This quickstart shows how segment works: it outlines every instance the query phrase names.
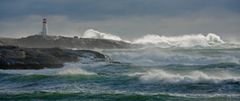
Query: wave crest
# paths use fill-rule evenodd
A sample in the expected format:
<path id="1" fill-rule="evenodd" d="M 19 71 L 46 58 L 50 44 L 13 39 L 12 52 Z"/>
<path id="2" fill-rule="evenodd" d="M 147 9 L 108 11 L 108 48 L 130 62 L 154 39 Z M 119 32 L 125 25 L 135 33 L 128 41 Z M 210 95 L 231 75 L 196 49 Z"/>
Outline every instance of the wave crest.
<path id="1" fill-rule="evenodd" d="M 168 83 L 190 83 L 207 82 L 218 83 L 224 81 L 240 81 L 240 77 L 239 76 L 235 76 L 229 73 L 225 72 L 217 74 L 213 74 L 205 73 L 201 71 L 194 71 L 187 73 L 173 73 L 166 71 L 162 70 L 158 70 L 154 69 L 145 72 L 129 74 L 129 76 L 135 76 L 139 77 L 140 80 L 144 83 L 151 83 L 155 82 Z"/>
<path id="2" fill-rule="evenodd" d="M 84 38 L 88 38 L 103 39 L 107 39 L 121 41 L 123 40 L 118 36 L 112 34 L 104 33 L 91 29 L 89 29 L 86 31 L 85 32 L 82 36 Z"/>
<path id="3" fill-rule="evenodd" d="M 65 63 L 63 68 L 53 69 L 49 69 L 33 70 L 0 70 L 0 73 L 15 74 L 30 75 L 97 75 L 97 73 L 88 71 L 83 69 L 82 66 L 84 66 L 83 64 L 76 62 L 78 63 Z"/>
<path id="4" fill-rule="evenodd" d="M 88 71 L 85 70 L 81 68 L 82 64 L 80 63 L 65 63 L 65 66 L 56 73 L 59 75 L 96 75 L 96 73 Z"/>
<path id="5" fill-rule="evenodd" d="M 197 46 L 208 47 L 214 45 L 219 45 L 225 43 L 218 35 L 211 33 L 209 33 L 209 34 L 205 36 L 201 34 L 195 35 L 188 35 L 178 36 L 170 37 L 155 35 L 148 35 L 144 36 L 141 38 L 134 40 L 133 43 L 138 44 L 150 44 L 166 46 L 181 47 L 192 47 Z"/>
<path id="6" fill-rule="evenodd" d="M 176 36 L 163 36 L 155 34 L 149 34 L 139 38 L 137 38 L 134 40 L 130 40 L 122 39 L 120 36 L 114 35 L 110 33 L 105 33 L 97 31 L 92 29 L 89 29 L 85 31 L 85 33 L 80 37 L 85 38 L 106 39 L 110 40 L 123 41 L 132 44 L 137 44 L 137 46 L 149 47 L 172 48 L 171 47 L 190 48 L 194 47 L 198 48 L 236 48 L 240 47 L 240 45 L 237 43 L 233 43 L 225 42 L 219 35 L 212 33 L 208 33 L 207 35 L 201 34 L 195 34 Z"/>
<path id="7" fill-rule="evenodd" d="M 86 71 L 80 68 L 67 68 L 63 69 L 57 72 L 57 74 L 62 75 L 96 75 L 96 73 L 92 72 Z"/>

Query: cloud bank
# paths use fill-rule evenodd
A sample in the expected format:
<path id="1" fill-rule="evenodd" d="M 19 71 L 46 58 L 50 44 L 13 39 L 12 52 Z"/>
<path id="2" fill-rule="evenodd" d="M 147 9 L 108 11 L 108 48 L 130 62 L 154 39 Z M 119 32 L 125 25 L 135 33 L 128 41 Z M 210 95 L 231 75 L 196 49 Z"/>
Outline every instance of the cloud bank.
<path id="1" fill-rule="evenodd" d="M 39 1 L 35 0 L 0 0 L 0 36 L 11 37 L 20 37 L 39 33 L 41 29 L 41 20 L 43 16 L 48 18 L 49 33 L 52 35 L 80 36 L 88 29 L 94 29 L 108 33 L 115 33 L 125 39 L 131 39 L 148 34 L 155 34 L 168 36 L 188 34 L 211 33 L 216 33 L 225 38 L 237 40 L 240 36 L 240 29 L 238 28 L 240 25 L 240 7 L 237 5 L 240 4 L 240 0 L 220 0 L 216 1 L 202 0 L 185 0 L 183 1 L 175 0 L 103 0 L 99 1 L 95 0 L 43 0 Z"/>

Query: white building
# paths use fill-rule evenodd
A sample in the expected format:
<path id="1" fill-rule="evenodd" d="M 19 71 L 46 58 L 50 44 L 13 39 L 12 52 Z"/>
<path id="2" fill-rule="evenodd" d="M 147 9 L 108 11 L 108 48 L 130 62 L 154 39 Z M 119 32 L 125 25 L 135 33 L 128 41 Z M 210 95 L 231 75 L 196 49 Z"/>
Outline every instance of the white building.
<path id="1" fill-rule="evenodd" d="M 49 35 L 48 34 L 47 21 L 47 19 L 45 18 L 43 18 L 42 26 L 42 30 L 40 34 L 40 35 L 45 36 Z"/>

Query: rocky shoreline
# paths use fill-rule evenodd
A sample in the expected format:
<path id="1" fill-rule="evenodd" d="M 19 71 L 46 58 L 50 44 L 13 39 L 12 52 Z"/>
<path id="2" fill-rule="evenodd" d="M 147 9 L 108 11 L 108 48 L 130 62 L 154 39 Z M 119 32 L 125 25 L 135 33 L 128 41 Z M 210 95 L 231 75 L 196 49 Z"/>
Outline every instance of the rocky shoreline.
<path id="1" fill-rule="evenodd" d="M 94 48 L 103 49 L 117 49 L 130 48 L 131 44 L 126 42 L 120 41 L 103 39 L 85 38 L 72 37 L 56 36 L 50 36 L 32 35 L 34 36 L 30 36 L 21 38 L 0 38 L 0 46 L 16 46 L 30 48 L 52 48 L 57 47 L 61 48 L 74 49 L 72 48 L 81 49 L 96 49 Z"/>
<path id="2" fill-rule="evenodd" d="M 0 69 L 35 69 L 54 68 L 59 68 L 64 66 L 64 63 L 69 62 L 83 62 L 85 63 L 87 62 L 82 60 L 87 59 L 88 61 L 87 63 L 100 62 L 109 62 L 111 61 L 109 57 L 102 54 L 98 52 L 89 50 L 72 50 L 68 49 L 52 48 L 22 48 L 15 46 L 0 46 Z"/>

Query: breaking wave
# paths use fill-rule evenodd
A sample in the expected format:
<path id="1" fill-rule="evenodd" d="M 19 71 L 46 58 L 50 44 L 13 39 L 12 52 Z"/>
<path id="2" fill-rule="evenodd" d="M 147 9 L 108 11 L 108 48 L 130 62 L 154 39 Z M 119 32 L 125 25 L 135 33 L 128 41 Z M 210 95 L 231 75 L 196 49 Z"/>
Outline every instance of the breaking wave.
<path id="1" fill-rule="evenodd" d="M 0 73 L 15 74 L 30 75 L 97 75 L 96 73 L 88 71 L 83 69 L 82 66 L 84 66 L 84 64 L 78 63 L 65 63 L 64 67 L 63 68 L 55 69 L 49 69 L 33 70 L 0 70 Z"/>
<path id="2" fill-rule="evenodd" d="M 123 40 L 118 36 L 106 33 L 104 33 L 91 29 L 89 29 L 86 31 L 85 32 L 82 36 L 84 38 L 88 38 L 103 39 L 107 39 L 121 41 Z"/>
<path id="3" fill-rule="evenodd" d="M 139 38 L 135 38 L 134 40 L 127 40 L 123 39 L 119 36 L 108 33 L 104 33 L 91 29 L 85 31 L 85 33 L 80 37 L 85 38 L 105 39 L 115 40 L 118 41 L 122 41 L 127 42 L 132 44 L 143 45 L 143 47 L 158 47 L 163 48 L 180 47 L 184 48 L 197 47 L 204 47 L 211 48 L 209 47 L 232 48 L 239 47 L 239 45 L 237 44 L 233 44 L 225 41 L 221 39 L 221 37 L 216 34 L 212 33 L 208 33 L 207 35 L 201 34 L 194 34 L 178 36 L 163 36 L 155 34 L 150 34 L 143 36 Z"/>
<path id="4" fill-rule="evenodd" d="M 82 65 L 78 63 L 67 63 L 66 65 L 65 63 L 65 68 L 61 69 L 57 72 L 57 74 L 62 75 L 96 75 L 96 73 L 87 71 L 82 69 L 83 68 L 78 67 Z"/>
<path id="5" fill-rule="evenodd" d="M 146 44 L 161 45 L 165 46 L 182 47 L 196 47 L 194 46 L 208 47 L 214 45 L 220 45 L 225 43 L 218 35 L 211 33 L 209 33 L 209 34 L 205 36 L 201 34 L 195 35 L 190 35 L 176 36 L 170 37 L 155 35 L 148 35 L 144 36 L 141 38 L 134 40 L 133 43 L 138 44 Z"/>
<path id="6" fill-rule="evenodd" d="M 150 66 L 169 65 L 175 64 L 190 65 L 206 65 L 210 64 L 229 63 L 234 63 L 238 64 L 240 63 L 239 56 L 239 52 L 237 51 L 228 51 L 226 55 L 225 53 L 224 55 L 225 51 L 215 50 L 212 51 L 208 50 L 194 50 L 196 51 L 187 50 L 189 51 L 177 49 L 175 50 L 167 49 L 149 48 L 147 49 L 143 49 L 115 51 L 110 51 L 112 50 L 107 51 L 103 51 L 103 53 L 108 55 L 109 56 L 114 60 L 118 61 L 122 63 L 129 63 L 134 64 L 138 66 Z"/>
<path id="7" fill-rule="evenodd" d="M 139 72 L 131 74 L 128 74 L 128 76 L 135 76 L 139 77 L 140 80 L 144 83 L 151 83 L 155 82 L 168 83 L 195 83 L 206 82 L 217 83 L 225 81 L 240 81 L 240 76 L 233 75 L 232 73 L 224 72 L 212 73 L 208 73 L 200 71 L 193 71 L 186 73 L 179 73 L 171 72 L 160 69 L 152 69 L 145 72 Z"/>

